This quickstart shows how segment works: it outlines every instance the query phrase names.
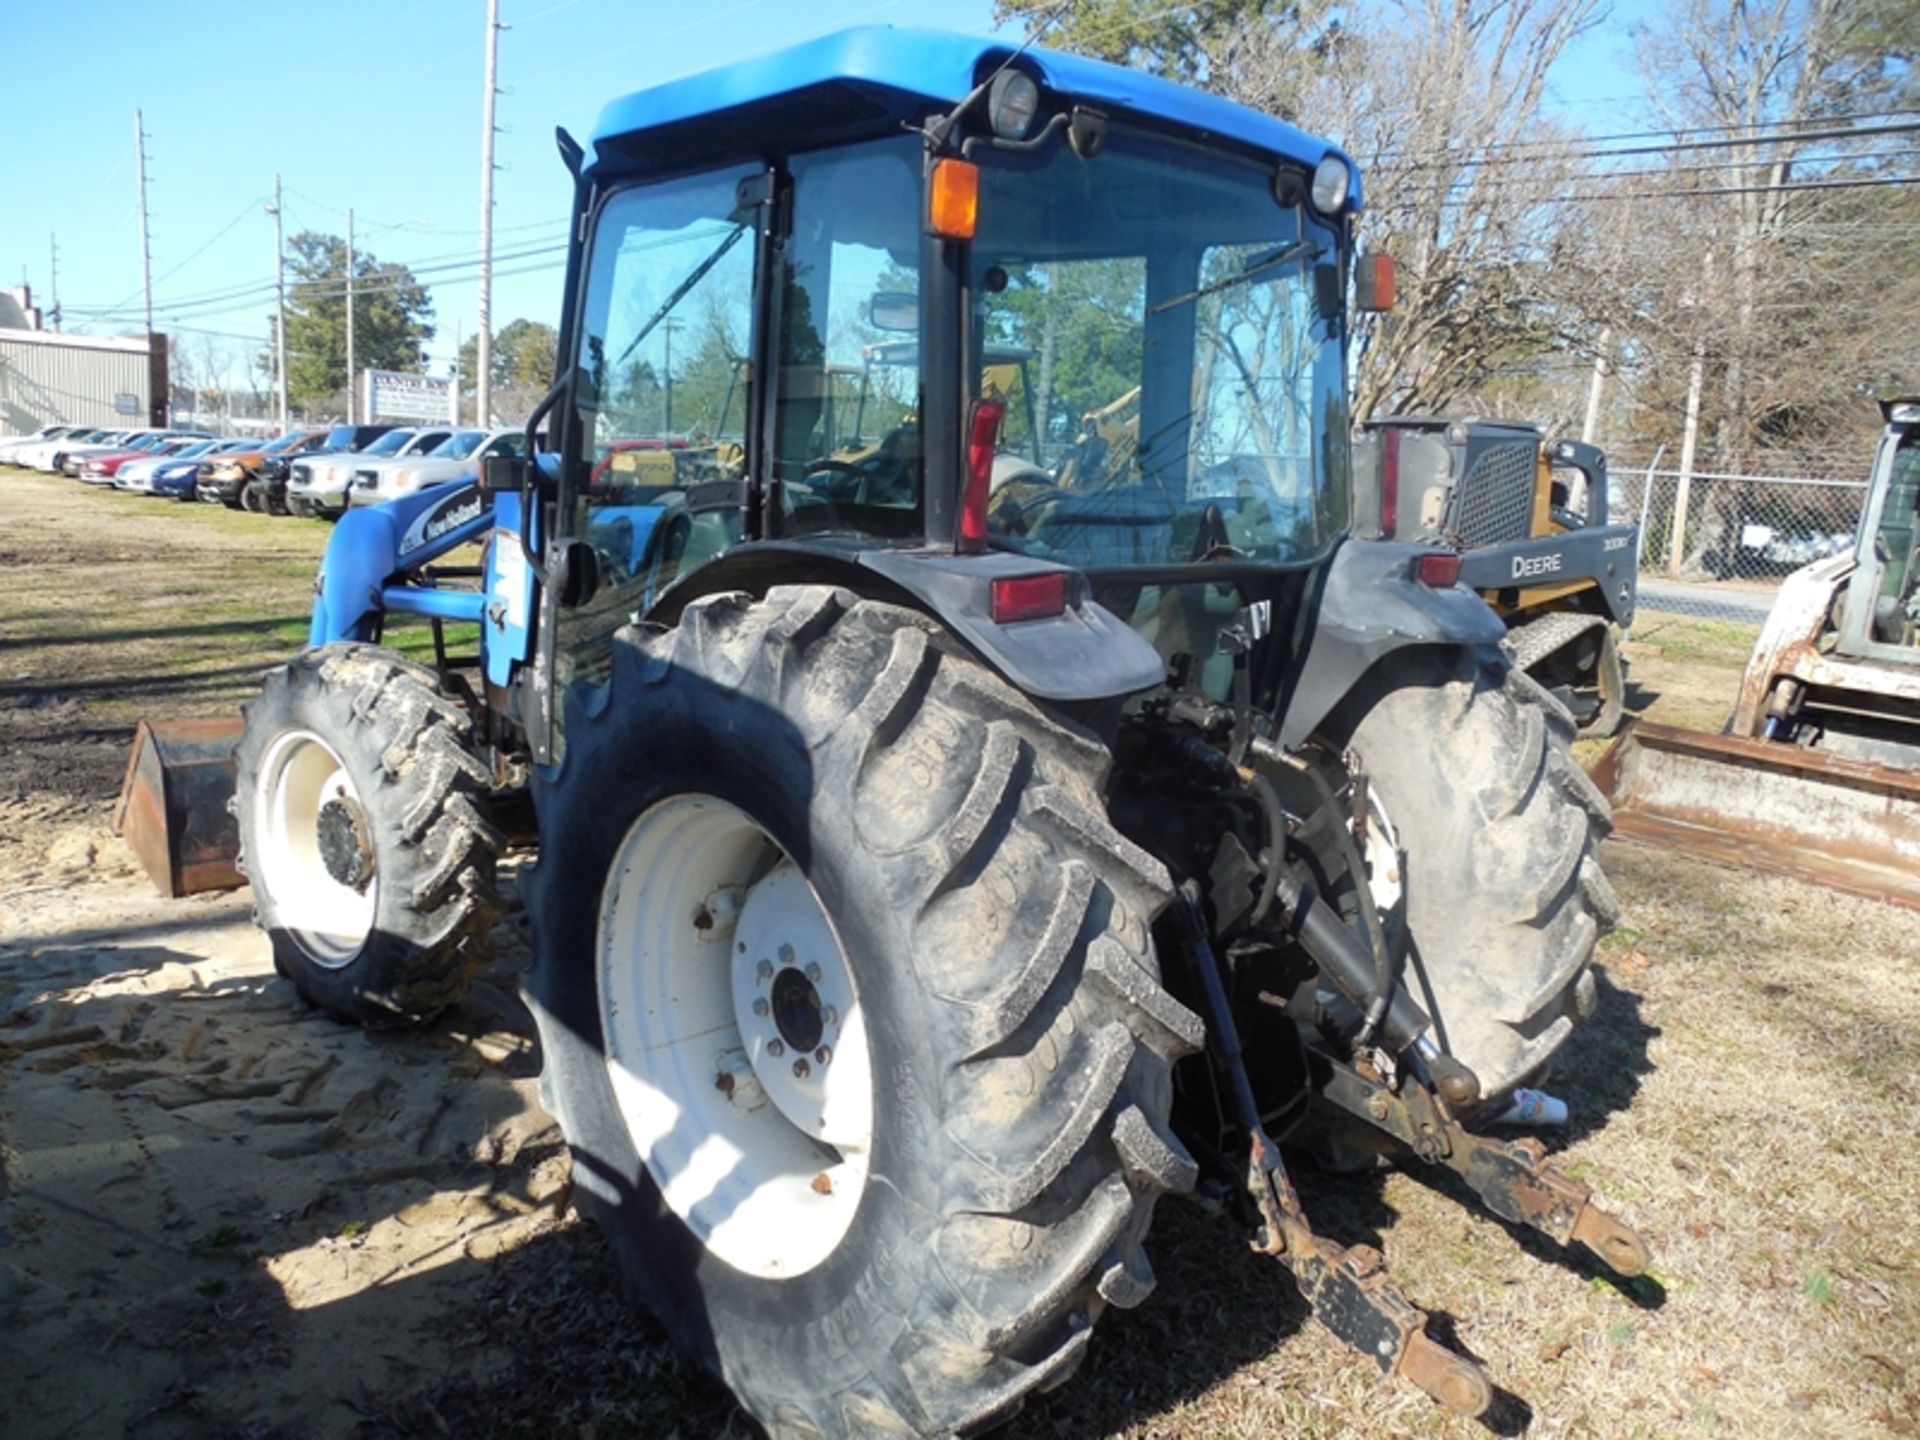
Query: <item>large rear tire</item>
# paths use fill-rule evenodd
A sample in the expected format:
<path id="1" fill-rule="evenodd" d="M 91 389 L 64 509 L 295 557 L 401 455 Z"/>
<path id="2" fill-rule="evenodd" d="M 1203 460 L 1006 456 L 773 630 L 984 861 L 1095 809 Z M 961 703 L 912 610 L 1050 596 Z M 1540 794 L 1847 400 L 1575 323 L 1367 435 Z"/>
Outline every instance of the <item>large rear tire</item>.
<path id="1" fill-rule="evenodd" d="M 1154 1283 L 1141 1246 L 1158 1195 L 1191 1187 L 1196 1169 L 1169 1129 L 1172 1061 L 1201 1044 L 1201 1023 L 1160 988 L 1149 924 L 1169 895 L 1165 871 L 1108 825 L 1100 794 L 1109 757 L 1095 739 L 1045 716 L 921 614 L 818 586 L 697 600 L 674 630 L 620 630 L 606 688 L 568 701 L 565 762 L 535 783 L 543 849 L 525 887 L 536 949 L 527 994 L 543 1040 L 542 1095 L 573 1149 L 576 1198 L 606 1232 L 628 1287 L 693 1358 L 719 1375 L 775 1438 L 946 1434 L 990 1426 L 1071 1373 L 1104 1306 L 1138 1304 Z"/>
<path id="2" fill-rule="evenodd" d="M 493 878 L 500 839 L 484 813 L 490 772 L 467 745 L 471 721 L 429 670 L 378 646 L 343 642 L 308 652 L 268 675 L 259 697 L 244 707 L 246 727 L 236 753 L 235 810 L 241 841 L 240 863 L 252 886 L 256 923 L 270 935 L 276 965 L 309 1003 L 353 1022 L 384 1027 L 426 1020 L 465 993 L 499 908 Z"/>
<path id="3" fill-rule="evenodd" d="M 1446 666 L 1423 656 L 1388 661 L 1346 713 L 1359 716 L 1344 743 L 1360 758 L 1406 860 L 1397 930 L 1408 942 L 1407 977 L 1448 1051 L 1477 1074 L 1488 1107 L 1540 1072 L 1594 1002 L 1594 984 L 1588 968 L 1598 940 L 1616 922 L 1620 907 L 1598 861 L 1599 843 L 1612 827 L 1609 805 L 1568 751 L 1575 728 L 1570 713 L 1531 678 L 1490 653 Z"/>

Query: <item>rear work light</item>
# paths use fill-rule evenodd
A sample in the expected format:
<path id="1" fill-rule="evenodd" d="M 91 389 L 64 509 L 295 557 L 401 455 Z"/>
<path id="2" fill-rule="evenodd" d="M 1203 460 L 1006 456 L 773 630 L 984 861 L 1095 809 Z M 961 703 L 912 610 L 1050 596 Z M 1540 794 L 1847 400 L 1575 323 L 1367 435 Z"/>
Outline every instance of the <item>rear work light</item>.
<path id="1" fill-rule="evenodd" d="M 988 503 L 990 494 L 992 468 L 1000 425 L 1005 413 L 1005 404 L 998 401 L 978 400 L 973 403 L 968 421 L 967 467 L 959 523 L 958 549 L 964 553 L 978 553 L 986 548 Z"/>
<path id="2" fill-rule="evenodd" d="M 1398 427 L 1388 426 L 1382 433 L 1381 466 L 1379 480 L 1380 506 L 1380 526 L 1382 537 L 1390 539 L 1396 536 L 1399 492 L 1401 432 Z"/>
<path id="3" fill-rule="evenodd" d="M 1416 567 L 1416 574 L 1419 582 L 1433 588 L 1448 588 L 1458 583 L 1461 569 L 1461 557 L 1457 552 L 1443 551 L 1431 551 L 1420 555 Z"/>
<path id="4" fill-rule="evenodd" d="M 1063 570 L 1034 574 L 996 578 L 990 584 L 990 614 L 993 622 L 1000 624 L 1059 616 L 1067 607 L 1070 573 Z"/>

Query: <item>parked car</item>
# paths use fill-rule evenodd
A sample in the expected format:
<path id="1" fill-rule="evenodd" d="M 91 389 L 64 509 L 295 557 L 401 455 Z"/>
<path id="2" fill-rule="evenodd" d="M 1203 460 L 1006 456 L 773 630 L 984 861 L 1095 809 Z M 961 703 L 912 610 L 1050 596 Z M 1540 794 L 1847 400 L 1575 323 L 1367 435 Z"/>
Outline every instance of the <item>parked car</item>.
<path id="1" fill-rule="evenodd" d="M 183 441 L 177 446 L 165 450 L 161 453 L 126 459 L 113 476 L 113 485 L 117 489 L 139 493 L 150 493 L 152 476 L 164 464 L 196 460 L 211 453 L 223 440 L 210 439 Z"/>
<path id="2" fill-rule="evenodd" d="M 287 505 L 293 515 L 335 518 L 348 508 L 348 492 L 355 470 L 373 462 L 425 456 L 453 434 L 449 426 L 393 429 L 358 453 L 308 455 L 292 462 L 287 490 Z"/>
<path id="3" fill-rule="evenodd" d="M 201 465 L 196 490 L 199 499 L 211 503 L 220 503 L 234 509 L 242 509 L 244 488 L 255 479 L 266 458 L 295 453 L 307 447 L 326 433 L 326 427 L 308 426 L 295 429 L 268 443 L 253 442 L 248 448 L 212 457 Z"/>
<path id="4" fill-rule="evenodd" d="M 55 439 L 78 427 L 55 424 L 42 426 L 28 435 L 0 440 L 0 463 L 17 464 L 16 453 L 39 443 Z"/>
<path id="5" fill-rule="evenodd" d="M 456 430 L 425 456 L 394 458 L 356 467 L 348 499 L 350 508 L 371 505 L 432 486 L 476 477 L 482 460 L 489 455 L 518 455 L 524 452 L 525 436 L 523 429 L 484 430 Z"/>
<path id="6" fill-rule="evenodd" d="M 68 462 L 76 465 L 76 477 L 86 483 L 110 486 L 115 484 L 120 469 L 127 463 L 175 453 L 194 442 L 191 437 L 160 434 L 135 441 L 122 449 L 72 458 Z"/>
<path id="7" fill-rule="evenodd" d="M 57 435 L 42 440 L 21 445 L 14 451 L 11 463 L 27 468 L 51 471 L 55 469 L 54 456 L 72 444 L 91 442 L 107 433 L 93 427 L 69 427 Z"/>
<path id="8" fill-rule="evenodd" d="M 290 514 L 286 496 L 294 455 L 348 454 L 362 452 L 395 427 L 385 424 L 361 425 L 339 424 L 331 427 L 321 439 L 308 447 L 265 459 L 255 480 L 242 495 L 243 508 L 279 515 Z"/>
<path id="9" fill-rule="evenodd" d="M 81 478 L 87 461 L 125 452 L 146 453 L 171 440 L 182 438 L 205 438 L 205 432 L 180 432 L 164 430 L 141 429 L 123 432 L 99 444 L 75 447 L 66 451 L 59 465 L 61 473 L 73 478 Z"/>
<path id="10" fill-rule="evenodd" d="M 147 487 L 149 494 L 175 499 L 190 500 L 197 498 L 198 472 L 202 464 L 223 455 L 257 449 L 259 442 L 255 440 L 235 439 L 212 442 L 210 448 L 198 456 L 189 458 L 184 453 L 160 460 Z"/>
<path id="11" fill-rule="evenodd" d="M 79 449 L 97 450 L 121 445 L 145 432 L 136 430 L 110 430 L 99 429 L 67 435 L 60 440 L 52 442 L 35 454 L 34 467 L 46 473 L 61 474 L 70 453 Z"/>

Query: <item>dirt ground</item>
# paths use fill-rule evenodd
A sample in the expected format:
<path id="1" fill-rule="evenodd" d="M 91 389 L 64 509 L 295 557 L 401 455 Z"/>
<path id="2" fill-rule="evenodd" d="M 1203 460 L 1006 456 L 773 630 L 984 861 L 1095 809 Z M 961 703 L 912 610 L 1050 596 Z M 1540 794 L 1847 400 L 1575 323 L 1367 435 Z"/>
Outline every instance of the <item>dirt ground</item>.
<path id="1" fill-rule="evenodd" d="M 246 894 L 162 902 L 106 827 L 135 716 L 230 711 L 264 668 L 298 646 L 324 527 L 148 501 L 0 469 L 0 1275 L 0 1436 L 39 1437 L 748 1436 L 721 1390 L 679 1365 L 653 1322 L 618 1303 L 604 1245 L 568 1208 L 564 1146 L 533 1094 L 538 1060 L 515 980 L 526 953 L 517 913 L 496 930 L 497 957 L 468 1001 L 421 1033 L 365 1035 L 301 1010 L 250 924 Z M 1655 1275 L 1623 1287 L 1586 1262 L 1483 1217 L 1411 1175 L 1300 1176 L 1308 1212 L 1336 1238 L 1382 1244 L 1403 1286 L 1505 1389 L 1486 1427 L 1447 1419 L 1313 1327 L 1279 1268 L 1249 1257 L 1233 1223 L 1168 1205 L 1150 1245 L 1161 1288 L 1146 1306 L 1104 1320 L 1081 1376 L 1028 1410 L 1007 1434 L 1038 1437 L 1465 1436 L 1920 1436 L 1920 1236 L 1908 1222 L 1920 1173 L 1920 916 L 1611 842 L 1604 858 L 1627 907 L 1627 925 L 1605 945 L 1598 1015 L 1572 1043 L 1552 1087 L 1573 1106 L 1563 1160 L 1653 1242 Z M 1635 709 L 1717 729 L 1752 630 L 1645 615 L 1631 647 Z"/>

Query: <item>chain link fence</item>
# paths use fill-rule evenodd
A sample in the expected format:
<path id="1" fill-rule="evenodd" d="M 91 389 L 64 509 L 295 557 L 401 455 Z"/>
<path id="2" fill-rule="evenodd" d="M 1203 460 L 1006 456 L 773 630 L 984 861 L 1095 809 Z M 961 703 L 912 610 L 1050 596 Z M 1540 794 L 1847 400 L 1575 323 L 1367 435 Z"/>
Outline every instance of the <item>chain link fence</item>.
<path id="1" fill-rule="evenodd" d="M 1639 608 L 1758 625 L 1764 622 L 1782 579 L 1801 566 L 1850 548 L 1867 489 L 1862 467 L 1757 458 L 1732 470 L 1682 472 L 1660 468 L 1661 456 L 1650 463 L 1609 458 L 1611 519 L 1641 525 Z"/>

